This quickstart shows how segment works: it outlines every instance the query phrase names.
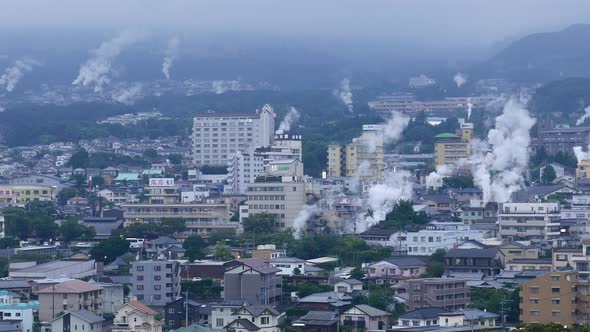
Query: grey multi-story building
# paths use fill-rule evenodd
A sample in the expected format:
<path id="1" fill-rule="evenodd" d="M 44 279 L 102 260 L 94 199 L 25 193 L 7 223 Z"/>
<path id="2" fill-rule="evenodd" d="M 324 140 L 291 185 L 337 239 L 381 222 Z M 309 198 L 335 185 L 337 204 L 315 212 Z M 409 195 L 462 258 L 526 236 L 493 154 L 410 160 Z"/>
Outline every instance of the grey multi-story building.
<path id="1" fill-rule="evenodd" d="M 547 154 L 553 155 L 559 152 L 573 154 L 573 146 L 586 146 L 590 140 L 590 127 L 555 128 L 550 127 L 548 128 L 539 129 L 538 137 L 534 145 L 537 149 L 543 147 Z"/>
<path id="2" fill-rule="evenodd" d="M 132 262 L 131 271 L 131 293 L 142 303 L 146 305 L 163 306 L 170 302 L 174 301 L 179 295 L 180 283 L 180 266 L 178 261 L 157 260 L 159 261 L 140 261 Z"/>
<path id="3" fill-rule="evenodd" d="M 450 278 L 419 278 L 406 281 L 408 299 L 406 303 L 407 307 L 411 310 L 424 307 L 439 307 L 451 311 L 464 309 L 470 300 L 469 289 L 465 280 Z"/>
<path id="4" fill-rule="evenodd" d="M 196 165 L 216 165 L 225 166 L 233 154 L 239 151 L 246 152 L 253 148 L 262 147 L 267 147 L 272 145 L 274 136 L 274 111 L 270 105 L 265 105 L 261 109 L 256 111 L 256 113 L 242 114 L 222 114 L 214 113 L 200 114 L 193 119 L 193 163 Z"/>
<path id="5" fill-rule="evenodd" d="M 253 305 L 278 304 L 282 291 L 282 278 L 276 274 L 281 270 L 270 265 L 266 261 L 256 258 L 235 260 L 237 264 L 227 270 L 224 274 L 224 301 L 244 300 Z"/>

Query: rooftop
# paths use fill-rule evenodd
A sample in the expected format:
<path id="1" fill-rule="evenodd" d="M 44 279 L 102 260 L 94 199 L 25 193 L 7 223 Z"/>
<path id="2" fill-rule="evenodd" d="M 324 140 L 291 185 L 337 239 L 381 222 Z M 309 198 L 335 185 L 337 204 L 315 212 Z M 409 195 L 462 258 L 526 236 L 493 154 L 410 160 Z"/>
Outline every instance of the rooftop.
<path id="1" fill-rule="evenodd" d="M 102 290 L 103 288 L 95 284 L 90 283 L 75 279 L 67 281 L 52 286 L 46 287 L 38 291 L 39 294 L 49 294 L 53 293 L 68 294 L 77 294 L 82 293 Z"/>

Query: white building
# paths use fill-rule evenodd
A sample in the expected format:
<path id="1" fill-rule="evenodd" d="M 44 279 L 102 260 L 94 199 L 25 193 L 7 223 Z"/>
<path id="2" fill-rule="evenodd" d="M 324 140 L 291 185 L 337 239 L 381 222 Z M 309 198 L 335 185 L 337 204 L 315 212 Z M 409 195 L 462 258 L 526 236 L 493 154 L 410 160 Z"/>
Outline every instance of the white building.
<path id="1" fill-rule="evenodd" d="M 82 309 L 69 312 L 67 312 L 51 321 L 51 331 L 102 331 L 102 326 L 104 319 L 100 316 L 92 312 Z"/>
<path id="2" fill-rule="evenodd" d="M 4 238 L 6 236 L 5 229 L 5 217 L 0 215 L 0 238 Z"/>
<path id="3" fill-rule="evenodd" d="M 232 314 L 233 320 L 228 323 L 225 327 L 225 330 L 229 331 L 242 332 L 256 331 L 261 332 L 274 332 L 282 330 L 280 329 L 279 324 L 285 314 L 279 312 L 271 306 L 260 305 L 260 306 L 247 305 L 240 308 Z"/>
<path id="4" fill-rule="evenodd" d="M 272 161 L 285 160 L 291 160 L 295 159 L 302 160 L 302 135 L 294 134 L 290 134 L 278 134 L 274 136 L 274 144 L 268 148 L 258 149 L 258 151 L 263 157 L 265 167 Z"/>
<path id="5" fill-rule="evenodd" d="M 130 301 L 122 305 L 115 309 L 115 317 L 113 323 L 114 325 L 112 329 L 113 332 L 161 332 L 163 323 L 155 319 L 157 312 L 149 307 L 137 301 Z"/>
<path id="6" fill-rule="evenodd" d="M 33 330 L 34 317 L 33 312 L 39 308 L 39 301 L 20 302 L 18 295 L 9 292 L 5 290 L 0 290 L 0 320 L 13 321 L 20 321 L 21 332 L 32 332 Z"/>
<path id="7" fill-rule="evenodd" d="M 279 275 L 284 275 L 291 276 L 296 275 L 295 271 L 298 270 L 300 275 L 305 275 L 305 260 L 296 257 L 292 257 L 282 256 L 283 257 L 278 257 L 271 260 L 269 262 L 270 265 L 277 268 L 281 271 L 276 274 Z"/>
<path id="8" fill-rule="evenodd" d="M 274 136 L 274 111 L 270 105 L 265 105 L 259 110 L 250 114 L 230 114 L 214 113 L 200 114 L 194 118 L 193 127 L 193 163 L 196 165 L 226 165 L 232 154 L 238 151 L 244 152 L 257 147 L 267 147 L 272 145 Z"/>
<path id="9" fill-rule="evenodd" d="M 249 184 L 254 183 L 255 178 L 261 175 L 264 171 L 264 158 L 261 154 L 253 152 L 253 151 L 243 153 L 238 151 L 232 155 L 228 163 L 228 175 L 227 180 L 228 184 L 224 187 L 224 192 L 228 194 L 244 194 Z"/>
<path id="10" fill-rule="evenodd" d="M 502 239 L 507 239 L 511 242 L 516 241 L 533 241 L 548 240 L 560 236 L 560 207 L 559 203 L 500 203 L 498 215 L 499 235 Z"/>

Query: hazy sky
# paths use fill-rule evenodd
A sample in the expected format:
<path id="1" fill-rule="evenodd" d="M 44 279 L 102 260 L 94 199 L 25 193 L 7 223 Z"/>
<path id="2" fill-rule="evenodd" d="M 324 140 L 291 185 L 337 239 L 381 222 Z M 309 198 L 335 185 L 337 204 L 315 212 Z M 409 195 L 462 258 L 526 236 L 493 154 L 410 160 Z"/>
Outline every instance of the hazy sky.
<path id="1" fill-rule="evenodd" d="M 190 36 L 210 38 L 224 32 L 225 36 L 253 38 L 264 36 L 321 43 L 329 40 L 388 44 L 400 40 L 437 47 L 450 48 L 467 46 L 482 47 L 509 37 L 519 36 L 532 32 L 557 30 L 574 23 L 590 23 L 590 1 L 584 0 L 559 1 L 555 0 L 501 0 L 485 1 L 463 0 L 368 0 L 364 1 L 334 0 L 147 0 L 97 0 L 93 1 L 71 0 L 48 1 L 44 0 L 5 0 L 0 3 L 0 29 L 5 32 L 19 33 L 24 30 L 43 31 L 62 28 L 78 30 L 105 30 L 131 28 L 140 28 L 157 33 L 174 32 Z"/>

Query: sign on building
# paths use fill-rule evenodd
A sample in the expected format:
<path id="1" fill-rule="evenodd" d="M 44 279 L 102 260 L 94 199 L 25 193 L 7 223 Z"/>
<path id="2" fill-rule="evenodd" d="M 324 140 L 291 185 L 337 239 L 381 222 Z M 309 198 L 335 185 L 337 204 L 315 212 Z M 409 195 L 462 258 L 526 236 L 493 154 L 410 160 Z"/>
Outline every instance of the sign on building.
<path id="1" fill-rule="evenodd" d="M 174 186 L 174 178 L 150 178 L 149 181 L 149 186 L 154 187 L 170 186 Z"/>

